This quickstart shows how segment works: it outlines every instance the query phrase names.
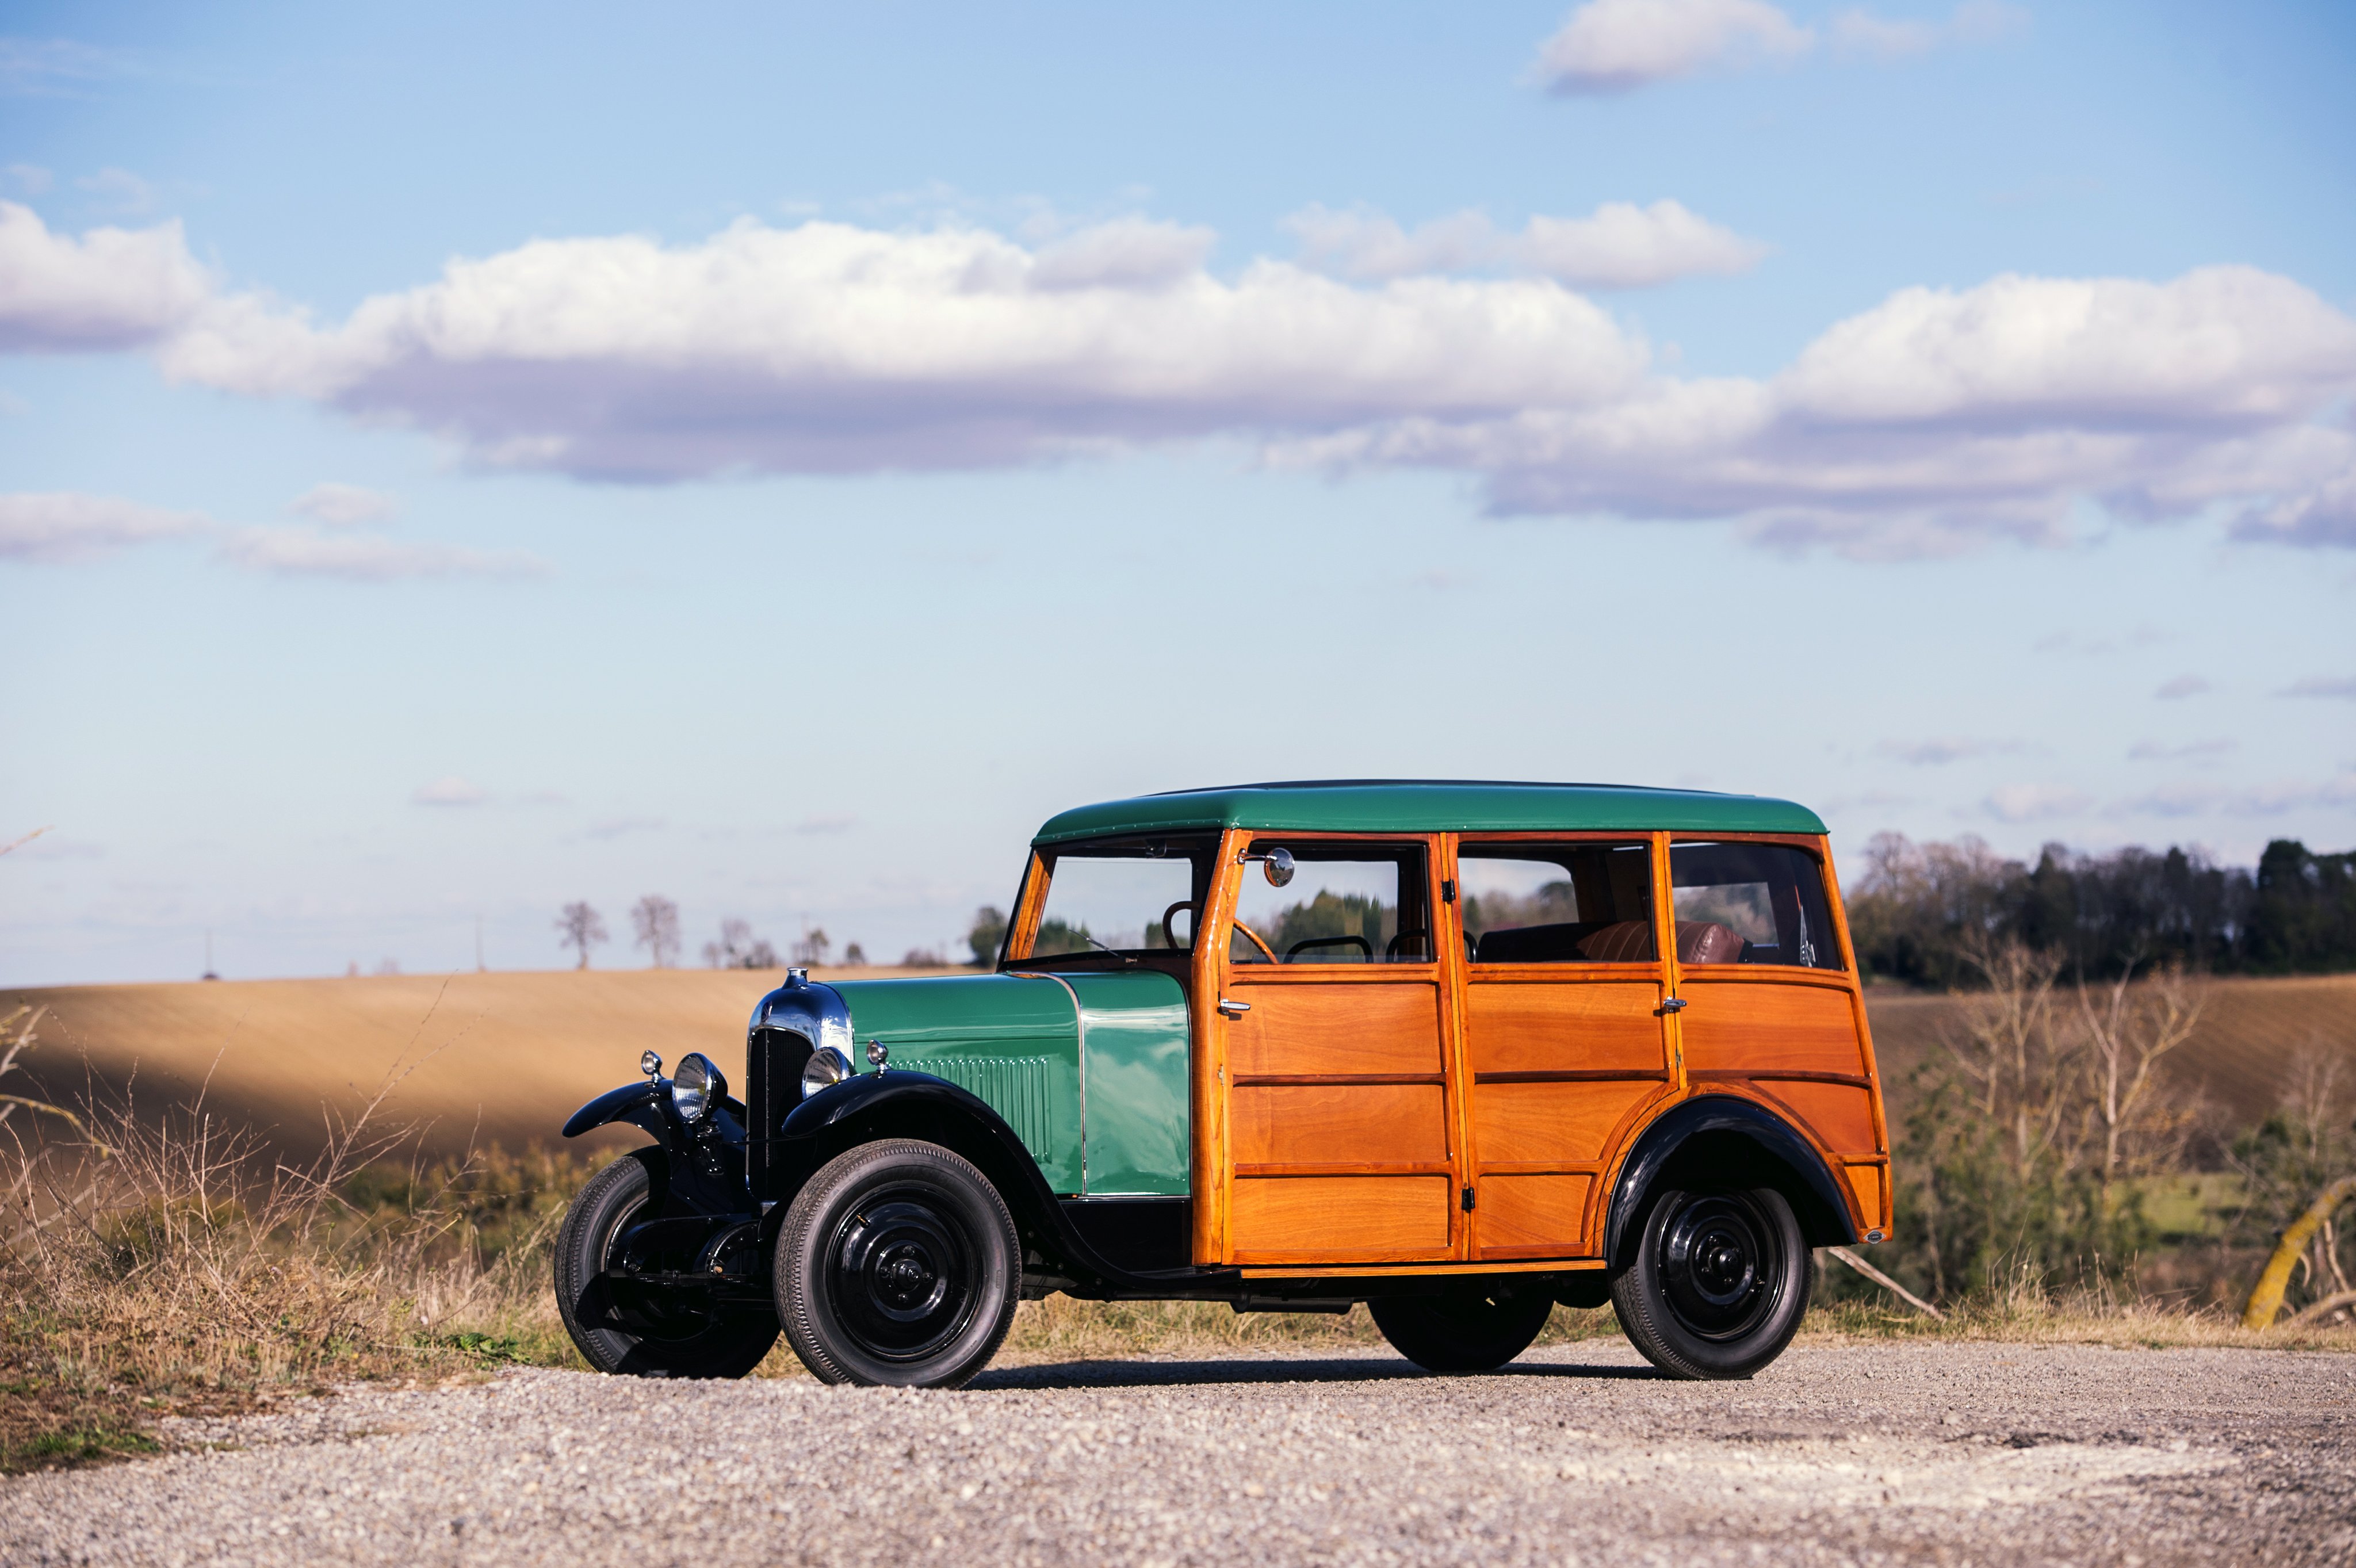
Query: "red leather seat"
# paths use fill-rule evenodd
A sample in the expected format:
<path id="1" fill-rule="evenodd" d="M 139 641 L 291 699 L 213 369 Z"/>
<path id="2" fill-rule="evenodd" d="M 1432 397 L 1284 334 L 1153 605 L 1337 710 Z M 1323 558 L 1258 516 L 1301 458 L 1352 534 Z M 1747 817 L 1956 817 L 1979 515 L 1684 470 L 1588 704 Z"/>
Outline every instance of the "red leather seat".
<path id="1" fill-rule="evenodd" d="M 1683 964 L 1739 963 L 1745 940 L 1730 928 L 1717 922 L 1678 922 L 1675 925 L 1678 961 Z M 1650 961 L 1654 956 L 1651 925 L 1644 921 L 1625 921 L 1610 925 L 1588 936 L 1580 944 L 1580 950 L 1591 961 Z"/>

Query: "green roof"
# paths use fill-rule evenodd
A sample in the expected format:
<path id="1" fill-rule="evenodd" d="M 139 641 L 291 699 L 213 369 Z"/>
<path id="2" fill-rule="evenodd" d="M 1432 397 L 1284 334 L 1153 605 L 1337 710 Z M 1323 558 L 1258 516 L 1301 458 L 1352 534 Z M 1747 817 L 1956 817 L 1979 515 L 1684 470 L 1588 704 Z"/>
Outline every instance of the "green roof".
<path id="1" fill-rule="evenodd" d="M 1589 831 L 1824 833 L 1826 828 L 1813 811 L 1789 801 L 1762 797 L 1608 785 L 1476 781 L 1355 779 L 1264 783 L 1169 792 L 1080 807 L 1059 813 L 1044 824 L 1033 842 L 1049 844 L 1108 835 L 1230 827 L 1294 832 Z"/>

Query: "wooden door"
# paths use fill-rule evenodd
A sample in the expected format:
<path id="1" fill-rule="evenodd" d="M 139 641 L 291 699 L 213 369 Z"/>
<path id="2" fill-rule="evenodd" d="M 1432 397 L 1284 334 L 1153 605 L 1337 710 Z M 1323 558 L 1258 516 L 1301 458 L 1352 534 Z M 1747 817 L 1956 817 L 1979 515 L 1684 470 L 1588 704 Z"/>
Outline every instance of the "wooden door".
<path id="1" fill-rule="evenodd" d="M 1654 1105 L 1676 1092 L 1671 1028 L 1661 1008 L 1670 985 L 1652 897 L 1637 916 L 1654 926 L 1650 959 L 1619 961 L 1559 957 L 1554 961 L 1480 961 L 1462 940 L 1464 1055 L 1469 1079 L 1471 1184 L 1474 1190 L 1470 1256 L 1484 1260 L 1591 1256 L 1601 1250 L 1602 1176 L 1620 1147 Z M 1465 839 L 1450 849 L 1475 849 L 1504 838 Z M 1641 879 L 1652 886 L 1649 864 Z"/>
<path id="2" fill-rule="evenodd" d="M 1450 1035 L 1452 1017 L 1439 961 L 1322 962 L 1287 952 L 1282 962 L 1226 963 L 1220 996 L 1240 1007 L 1225 1024 L 1226 1198 L 1225 1262 L 1255 1265 L 1445 1261 L 1460 1255 L 1459 1196 L 1462 1181 Z M 1429 845 L 1416 841 L 1412 887 L 1402 890 L 1409 923 L 1430 926 Z M 1284 841 L 1298 847 L 1314 840 L 1297 835 Z"/>

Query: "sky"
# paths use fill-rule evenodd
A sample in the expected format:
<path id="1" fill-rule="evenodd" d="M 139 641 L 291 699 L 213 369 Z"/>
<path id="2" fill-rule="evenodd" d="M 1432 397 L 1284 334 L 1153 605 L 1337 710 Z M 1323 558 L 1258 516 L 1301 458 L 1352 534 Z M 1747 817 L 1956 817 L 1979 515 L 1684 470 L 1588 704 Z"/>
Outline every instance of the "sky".
<path id="1" fill-rule="evenodd" d="M 1983 837 L 2005 854 L 2182 843 L 2246 865 L 2271 838 L 2356 845 L 2356 13 L 2338 5 L 1598 0 L 1569 6 L 541 5 L 19 5 L 0 29 L 0 842 L 47 830 L 0 860 L 0 983 L 152 980 L 230 977 L 559 966 L 557 908 L 585 898 L 614 932 L 596 965 L 639 964 L 626 910 L 647 893 L 678 902 L 690 960 L 732 918 L 783 947 L 814 926 L 880 960 L 957 947 L 977 905 L 1008 903 L 1037 824 L 1089 800 L 1261 778 L 1429 777 L 1595 780 L 1783 795 L 1819 810 L 1847 875 L 1874 832 Z"/>

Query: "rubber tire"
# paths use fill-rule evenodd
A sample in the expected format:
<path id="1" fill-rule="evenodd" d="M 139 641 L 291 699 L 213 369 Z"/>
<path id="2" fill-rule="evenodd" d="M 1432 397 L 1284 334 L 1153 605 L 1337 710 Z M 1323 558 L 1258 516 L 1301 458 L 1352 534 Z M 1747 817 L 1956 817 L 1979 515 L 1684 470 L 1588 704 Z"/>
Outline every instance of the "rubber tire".
<path id="1" fill-rule="evenodd" d="M 788 1342 L 810 1372 L 823 1382 L 936 1388 L 958 1388 L 980 1371 L 994 1356 L 1011 1326 L 1021 1292 L 1021 1254 L 1017 1228 L 1001 1196 L 979 1168 L 948 1148 L 918 1140 L 893 1139 L 862 1144 L 833 1159 L 808 1181 L 790 1207 L 776 1239 L 773 1270 L 778 1316 Z M 923 1203 L 970 1249 L 967 1302 L 939 1346 L 898 1359 L 879 1352 L 855 1330 L 831 1256 L 863 1206 L 894 1189 Z"/>
<path id="2" fill-rule="evenodd" d="M 1612 1305 L 1625 1336 L 1660 1371 L 1682 1380 L 1743 1380 L 1751 1377 L 1783 1353 L 1796 1332 L 1813 1292 L 1817 1266 L 1787 1199 L 1772 1188 L 1665 1190 L 1650 1197 L 1633 1259 L 1612 1283 Z M 1757 1321 L 1734 1337 L 1707 1337 L 1684 1322 L 1670 1298 L 1663 1266 L 1664 1237 L 1680 1211 L 1697 1201 L 1730 1198 L 1750 1206 L 1777 1256 L 1761 1259 L 1762 1287 L 1776 1293 Z"/>
<path id="3" fill-rule="evenodd" d="M 1544 1328 L 1555 1303 L 1548 1294 L 1483 1286 L 1440 1295 L 1379 1297 L 1368 1301 L 1370 1314 L 1387 1342 L 1406 1359 L 1429 1370 L 1444 1373 L 1487 1372 L 1505 1365 L 1527 1348 Z"/>
<path id="4" fill-rule="evenodd" d="M 720 1317 L 703 1333 L 682 1339 L 646 1338 L 608 1322 L 600 1279 L 620 1231 L 659 1189 L 662 1155 L 652 1149 L 623 1155 L 593 1176 L 573 1198 L 556 1240 L 553 1267 L 558 1307 L 567 1333 L 593 1369 L 611 1374 L 662 1378 L 734 1379 L 747 1375 L 762 1361 L 777 1338 L 777 1324 L 766 1313 L 734 1314 Z"/>

